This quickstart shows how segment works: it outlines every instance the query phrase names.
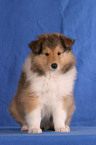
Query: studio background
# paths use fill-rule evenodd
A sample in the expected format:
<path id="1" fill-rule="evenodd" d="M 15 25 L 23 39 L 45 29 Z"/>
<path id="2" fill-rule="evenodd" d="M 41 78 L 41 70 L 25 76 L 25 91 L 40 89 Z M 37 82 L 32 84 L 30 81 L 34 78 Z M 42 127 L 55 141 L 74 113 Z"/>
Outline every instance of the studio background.
<path id="1" fill-rule="evenodd" d="M 78 72 L 74 90 L 74 94 L 76 105 L 76 110 L 72 118 L 71 125 L 76 126 L 82 126 L 80 125 L 89 126 L 96 126 L 96 0 L 0 0 L 0 126 L 19 126 L 11 117 L 8 112 L 9 104 L 16 91 L 18 82 L 20 75 L 22 66 L 26 57 L 29 54 L 30 50 L 28 46 L 28 43 L 36 39 L 37 35 L 45 33 L 51 33 L 56 32 L 64 34 L 68 37 L 72 38 L 76 40 L 72 48 L 72 49 L 77 61 L 76 67 Z"/>

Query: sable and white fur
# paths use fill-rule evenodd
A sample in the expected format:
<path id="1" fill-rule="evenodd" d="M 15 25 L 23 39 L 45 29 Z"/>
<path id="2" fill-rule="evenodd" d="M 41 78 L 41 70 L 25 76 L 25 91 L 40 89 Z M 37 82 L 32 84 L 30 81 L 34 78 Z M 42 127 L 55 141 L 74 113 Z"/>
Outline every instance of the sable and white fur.
<path id="1" fill-rule="evenodd" d="M 22 131 L 26 130 L 30 133 L 41 133 L 43 128 L 44 129 L 55 129 L 56 132 L 69 132 L 70 130 L 69 123 L 70 125 L 71 118 L 75 108 L 73 93 L 74 82 L 76 78 L 75 58 L 72 52 L 71 47 L 74 42 L 74 40 L 66 37 L 65 36 L 61 34 L 54 33 L 52 34 L 48 34 L 40 35 L 37 40 L 30 43 L 29 45 L 32 50 L 30 53 L 23 66 L 20 80 L 19 82 L 17 91 L 10 105 L 10 106 L 9 110 L 14 119 L 20 124 L 22 128 L 21 129 Z M 56 70 L 51 67 L 52 63 L 56 63 L 58 66 Z"/>

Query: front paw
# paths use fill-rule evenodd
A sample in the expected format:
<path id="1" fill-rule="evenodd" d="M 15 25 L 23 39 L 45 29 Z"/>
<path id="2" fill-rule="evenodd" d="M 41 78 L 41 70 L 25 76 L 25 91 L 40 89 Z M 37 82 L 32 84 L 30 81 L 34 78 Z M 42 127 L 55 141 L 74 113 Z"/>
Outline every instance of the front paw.
<path id="1" fill-rule="evenodd" d="M 70 132 L 70 127 L 66 125 L 65 127 L 59 128 L 55 128 L 55 132 Z"/>
<path id="2" fill-rule="evenodd" d="M 42 133 L 42 130 L 39 128 L 32 128 L 34 129 L 30 129 L 29 128 L 28 133 Z"/>

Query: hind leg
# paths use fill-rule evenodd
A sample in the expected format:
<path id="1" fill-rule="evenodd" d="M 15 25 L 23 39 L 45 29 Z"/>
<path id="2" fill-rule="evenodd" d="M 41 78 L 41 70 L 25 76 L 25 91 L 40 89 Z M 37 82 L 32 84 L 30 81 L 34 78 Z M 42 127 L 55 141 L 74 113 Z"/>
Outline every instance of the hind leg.
<path id="1" fill-rule="evenodd" d="M 27 131 L 28 130 L 27 125 L 23 125 L 21 128 L 21 131 Z"/>
<path id="2" fill-rule="evenodd" d="M 10 104 L 9 111 L 13 118 L 19 123 L 21 127 L 21 131 L 26 131 L 27 130 L 27 126 L 24 118 L 24 114 L 23 114 L 21 109 L 17 107 L 19 106 L 18 105 L 15 99 L 15 97 L 13 101 L 12 99 L 12 102 Z"/>
<path id="3" fill-rule="evenodd" d="M 69 110 L 68 115 L 65 123 L 68 127 L 70 125 L 71 119 L 75 109 L 75 105 L 73 103 L 72 107 L 71 105 L 69 109 L 68 112 Z"/>

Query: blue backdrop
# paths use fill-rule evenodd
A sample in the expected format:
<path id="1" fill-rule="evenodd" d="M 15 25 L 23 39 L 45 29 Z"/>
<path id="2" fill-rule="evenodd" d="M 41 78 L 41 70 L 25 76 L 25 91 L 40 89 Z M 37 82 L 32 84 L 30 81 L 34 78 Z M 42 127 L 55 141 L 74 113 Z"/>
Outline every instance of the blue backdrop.
<path id="1" fill-rule="evenodd" d="M 20 76 L 21 69 L 25 59 L 29 53 L 30 49 L 28 47 L 28 43 L 36 38 L 36 36 L 43 33 L 47 33 L 58 32 L 64 34 L 69 37 L 76 39 L 75 43 L 72 48 L 77 60 L 77 65 L 76 65 L 78 73 L 74 91 L 75 95 L 76 106 L 76 110 L 72 119 L 71 125 L 96 125 L 96 0 L 0 0 L 0 126 L 8 126 L 12 125 L 17 126 L 17 124 L 11 117 L 8 112 L 9 103 L 12 99 L 13 96 L 16 91 L 18 80 Z"/>

